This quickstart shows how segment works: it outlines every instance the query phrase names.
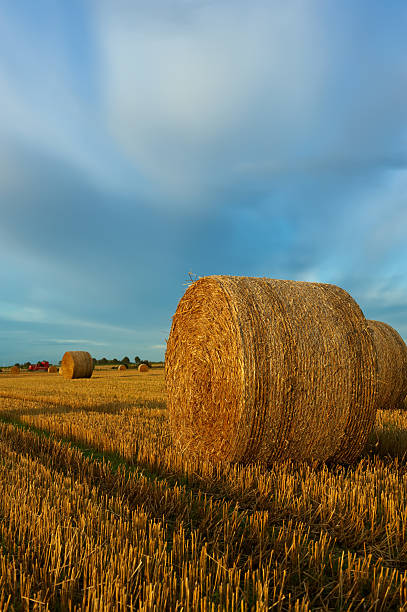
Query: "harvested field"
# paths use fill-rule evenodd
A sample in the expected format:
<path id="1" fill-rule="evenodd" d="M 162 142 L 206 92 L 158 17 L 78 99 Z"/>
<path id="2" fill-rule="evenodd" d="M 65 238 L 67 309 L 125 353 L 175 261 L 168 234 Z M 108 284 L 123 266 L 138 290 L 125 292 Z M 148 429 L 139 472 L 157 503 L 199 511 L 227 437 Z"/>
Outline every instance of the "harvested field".
<path id="1" fill-rule="evenodd" d="M 100 602 L 110 610 L 282 610 L 407 610 L 407 471 L 404 456 L 407 451 L 407 411 L 378 411 L 375 426 L 360 461 L 344 468 L 281 460 L 267 469 L 259 465 L 210 464 L 173 445 L 170 433 L 163 370 L 151 368 L 147 377 L 141 377 L 136 370 L 95 370 L 91 379 L 70 380 L 45 374 L 0 377 L 0 540 L 0 610 L 97 610 Z"/>

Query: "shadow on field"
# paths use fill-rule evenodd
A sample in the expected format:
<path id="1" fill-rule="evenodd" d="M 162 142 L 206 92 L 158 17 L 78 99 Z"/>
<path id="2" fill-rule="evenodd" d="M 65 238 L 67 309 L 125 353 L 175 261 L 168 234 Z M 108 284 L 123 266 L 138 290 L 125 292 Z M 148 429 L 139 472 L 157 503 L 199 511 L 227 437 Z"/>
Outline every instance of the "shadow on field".
<path id="1" fill-rule="evenodd" d="M 376 421 L 373 429 L 369 436 L 365 450 L 365 454 L 370 456 L 375 455 L 381 458 L 386 458 L 407 460 L 407 410 L 403 409 L 399 410 L 379 410 L 377 414 Z"/>
<path id="2" fill-rule="evenodd" d="M 51 415 L 71 413 L 74 412 L 79 413 L 84 412 L 91 413 L 93 412 L 111 414 L 113 415 L 136 409 L 143 410 L 161 410 L 166 408 L 166 401 L 145 400 L 133 402 L 123 401 L 118 400 L 85 405 L 87 404 L 76 405 L 72 404 L 62 404 L 58 401 L 47 399 L 47 401 L 42 401 L 39 406 L 37 401 L 33 400 L 24 402 L 32 404 L 31 406 L 26 406 L 22 409 L 17 411 L 12 409 L 0 408 L 0 415 L 12 415 L 20 417 L 27 415 Z M 2 395 L 0 399 L 7 398 L 7 396 Z M 16 399 L 14 396 L 7 399 Z"/>

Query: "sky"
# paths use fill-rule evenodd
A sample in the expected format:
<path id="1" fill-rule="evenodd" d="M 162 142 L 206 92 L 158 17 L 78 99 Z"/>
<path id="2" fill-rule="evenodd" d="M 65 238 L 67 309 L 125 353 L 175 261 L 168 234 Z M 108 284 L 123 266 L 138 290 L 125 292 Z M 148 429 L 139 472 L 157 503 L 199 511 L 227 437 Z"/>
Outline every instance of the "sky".
<path id="1" fill-rule="evenodd" d="M 66 350 L 89 350 L 94 357 L 163 359 L 172 317 L 192 273 L 193 277 L 217 274 L 242 275 L 333 283 L 350 292 L 368 318 L 389 322 L 407 341 L 407 15 L 405 0 L 249 0 L 60 0 L 5 0 L 0 8 L 0 365 L 45 359 L 56 363 Z"/>

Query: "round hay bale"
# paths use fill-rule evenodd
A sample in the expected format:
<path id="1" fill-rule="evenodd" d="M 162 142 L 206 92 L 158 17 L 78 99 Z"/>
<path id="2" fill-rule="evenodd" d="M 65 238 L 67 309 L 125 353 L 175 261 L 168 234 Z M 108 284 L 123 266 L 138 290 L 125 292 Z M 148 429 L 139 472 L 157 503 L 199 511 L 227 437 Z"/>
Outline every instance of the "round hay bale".
<path id="1" fill-rule="evenodd" d="M 377 357 L 379 389 L 379 396 L 377 402 L 378 408 L 385 409 L 394 409 L 403 408 L 403 402 L 407 395 L 407 347 L 403 340 L 394 328 L 383 322 L 372 320 L 367 320 L 369 328 L 372 335 Z"/>
<path id="2" fill-rule="evenodd" d="M 58 368 L 54 365 L 52 365 L 48 367 L 48 373 L 56 373 L 58 372 Z"/>
<path id="3" fill-rule="evenodd" d="M 61 365 L 63 377 L 68 379 L 85 378 L 89 378 L 92 376 L 93 368 L 93 360 L 89 352 L 83 351 L 68 351 L 63 356 Z"/>
<path id="4" fill-rule="evenodd" d="M 217 460 L 270 462 L 281 459 L 351 462 L 361 453 L 375 419 L 377 390 L 376 355 L 365 317 L 359 307 L 347 292 L 334 285 L 262 278 L 213 276 L 202 278 L 191 284 L 178 304 L 167 345 L 165 372 L 170 420 L 174 437 L 181 448 Z"/>
<path id="5" fill-rule="evenodd" d="M 145 364 L 140 364 L 138 367 L 138 371 L 142 373 L 143 372 L 147 372 L 149 371 L 149 367 Z"/>
<path id="6" fill-rule="evenodd" d="M 120 371 L 124 371 L 128 369 L 127 368 L 124 364 L 120 364 L 122 365 L 119 365 L 117 369 Z"/>
<path id="7" fill-rule="evenodd" d="M 10 369 L 10 373 L 15 374 L 19 374 L 20 372 L 20 367 L 16 365 L 13 365 Z"/>

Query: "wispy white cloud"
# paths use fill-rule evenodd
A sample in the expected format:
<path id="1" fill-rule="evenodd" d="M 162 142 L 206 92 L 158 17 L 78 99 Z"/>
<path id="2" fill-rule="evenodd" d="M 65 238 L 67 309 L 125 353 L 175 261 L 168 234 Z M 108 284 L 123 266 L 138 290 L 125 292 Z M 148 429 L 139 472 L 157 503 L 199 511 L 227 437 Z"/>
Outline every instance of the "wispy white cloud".
<path id="1" fill-rule="evenodd" d="M 110 332 L 122 334 L 132 334 L 137 333 L 135 329 L 94 321 L 75 318 L 60 312 L 56 312 L 50 309 L 22 306 L 18 304 L 13 304 L 5 302 L 0 302 L 0 319 L 16 322 L 38 324 L 44 324 L 53 326 L 58 325 L 65 325 L 73 327 L 87 328 L 106 332 Z"/>
<path id="2" fill-rule="evenodd" d="M 153 345 L 149 348 L 154 349 L 166 349 L 166 344 L 155 344 L 157 345 Z"/>
<path id="3" fill-rule="evenodd" d="M 47 319 L 45 311 L 39 308 L 31 307 L 26 307 L 15 304 L 8 304 L 0 301 L 0 318 L 4 320 L 19 322 L 36 323 L 42 323 L 47 322 Z"/>
<path id="4" fill-rule="evenodd" d="M 64 345 L 71 344 L 76 344 L 84 346 L 106 346 L 109 344 L 105 342 L 100 342 L 88 339 L 62 339 L 48 338 L 44 338 L 43 341 L 44 344 L 60 344 Z"/>
<path id="5" fill-rule="evenodd" d="M 299 2 L 289 4 L 256 2 L 247 6 L 225 2 L 192 4 L 178 1 L 172 4 L 171 13 L 162 4 L 140 11 L 140 4 L 121 3 L 121 11 L 107 2 L 97 3 L 95 13 L 101 51 L 100 80 L 112 133 L 134 163 L 176 207 L 210 206 L 215 191 L 234 178 L 239 163 L 264 163 L 264 158 L 280 165 L 298 141 L 307 136 L 306 118 L 315 113 L 328 67 L 324 54 L 319 53 L 318 44 L 324 36 L 314 9 Z"/>
<path id="6" fill-rule="evenodd" d="M 305 173 L 342 176 L 406 163 L 407 158 L 400 131 L 400 122 L 407 119 L 407 87 L 404 76 L 403 53 L 396 53 L 402 34 L 392 38 L 393 51 L 387 56 L 378 50 L 386 47 L 386 31 L 380 27 L 380 15 L 369 14 L 369 28 L 362 10 L 348 15 L 346 7 L 341 12 L 318 1 L 305 4 L 299 1 L 288 3 L 256 1 L 247 5 L 242 2 L 192 3 L 176 0 L 168 11 L 164 3 L 152 4 L 120 2 L 120 11 L 108 2 L 95 3 L 94 18 L 100 46 L 100 84 L 111 133 L 138 170 L 155 185 L 157 205 L 187 210 L 215 206 L 226 197 L 234 198 L 234 206 L 238 205 L 238 195 L 254 188 L 263 193 L 275 189 L 276 181 L 292 182 L 292 176 Z M 367 78 L 373 70 L 376 79 Z M 384 37 L 381 47 L 376 41 Z"/>
<path id="7" fill-rule="evenodd" d="M 24 156 L 28 153 L 49 156 L 79 170 L 100 191 L 111 191 L 117 193 L 129 193 L 125 178 L 132 183 L 124 158 L 116 149 L 106 130 L 98 99 L 84 96 L 77 85 L 81 67 L 75 66 L 69 56 L 69 47 L 62 11 L 48 5 L 47 21 L 53 12 L 52 27 L 53 31 L 45 36 L 41 29 L 33 28 L 4 7 L 0 7 L 0 98 L 2 102 L 0 116 L 0 161 L 4 156 L 9 158 L 6 167 L 8 181 L 0 186 L 0 193 L 8 187 L 18 172 L 19 184 L 11 183 L 20 189 L 35 179 Z M 5 171 L 0 171 L 0 178 Z"/>

